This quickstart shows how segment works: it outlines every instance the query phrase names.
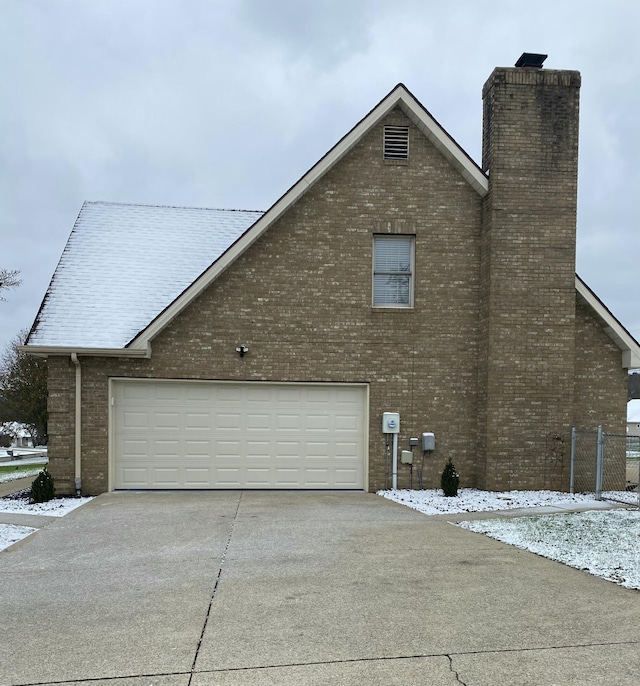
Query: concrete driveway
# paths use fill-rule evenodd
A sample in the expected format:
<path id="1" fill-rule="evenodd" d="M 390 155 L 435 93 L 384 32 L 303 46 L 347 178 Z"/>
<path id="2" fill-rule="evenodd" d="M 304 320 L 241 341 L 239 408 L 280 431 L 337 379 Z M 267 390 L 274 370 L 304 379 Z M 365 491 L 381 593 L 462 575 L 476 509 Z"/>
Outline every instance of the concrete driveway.
<path id="1" fill-rule="evenodd" d="M 638 684 L 640 657 L 638 624 L 640 594 L 454 526 L 440 517 L 430 518 L 368 493 L 245 492 L 115 493 L 103 495 L 0 554 L 0 684 L 72 684 L 84 686 L 221 686 L 334 684 L 468 686 L 580 684 Z"/>

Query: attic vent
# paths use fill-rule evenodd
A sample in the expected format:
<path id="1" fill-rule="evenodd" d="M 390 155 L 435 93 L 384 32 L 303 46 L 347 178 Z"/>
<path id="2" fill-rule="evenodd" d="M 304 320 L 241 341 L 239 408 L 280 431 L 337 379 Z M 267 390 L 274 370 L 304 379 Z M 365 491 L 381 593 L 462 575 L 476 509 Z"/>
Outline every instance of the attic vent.
<path id="1" fill-rule="evenodd" d="M 405 126 L 384 126 L 384 160 L 408 160 L 409 136 L 409 128 Z"/>

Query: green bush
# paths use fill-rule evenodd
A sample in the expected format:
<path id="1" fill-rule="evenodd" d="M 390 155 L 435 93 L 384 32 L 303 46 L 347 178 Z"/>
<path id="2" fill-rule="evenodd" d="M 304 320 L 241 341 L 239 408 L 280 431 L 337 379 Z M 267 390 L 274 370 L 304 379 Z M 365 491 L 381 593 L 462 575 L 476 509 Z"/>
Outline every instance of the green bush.
<path id="1" fill-rule="evenodd" d="M 446 497 L 453 497 L 457 496 L 460 478 L 450 458 L 449 459 L 441 475 L 441 487 Z"/>
<path id="2" fill-rule="evenodd" d="M 31 490 L 31 499 L 33 503 L 41 503 L 49 501 L 55 496 L 54 480 L 45 467 L 44 467 L 33 482 Z"/>

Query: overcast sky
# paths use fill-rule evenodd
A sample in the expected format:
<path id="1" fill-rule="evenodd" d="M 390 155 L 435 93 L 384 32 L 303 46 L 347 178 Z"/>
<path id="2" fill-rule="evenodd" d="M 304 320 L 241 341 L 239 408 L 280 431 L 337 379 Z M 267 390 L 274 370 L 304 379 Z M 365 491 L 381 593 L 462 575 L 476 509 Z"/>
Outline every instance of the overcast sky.
<path id="1" fill-rule="evenodd" d="M 636 338 L 640 338 L 640 249 L 638 200 L 640 196 L 640 4 L 635 0 L 537 0 L 531 3 L 507 0 L 191 0 L 0 0 L 0 141 L 0 267 L 21 270 L 22 287 L 4 294 L 10 301 L 0 304 L 0 351 L 21 329 L 31 326 L 83 200 L 265 210 L 398 83 L 402 81 L 476 162 L 481 163 L 481 88 L 494 66 L 512 66 L 523 51 L 547 53 L 546 68 L 579 70 L 582 74 L 577 271 Z"/>

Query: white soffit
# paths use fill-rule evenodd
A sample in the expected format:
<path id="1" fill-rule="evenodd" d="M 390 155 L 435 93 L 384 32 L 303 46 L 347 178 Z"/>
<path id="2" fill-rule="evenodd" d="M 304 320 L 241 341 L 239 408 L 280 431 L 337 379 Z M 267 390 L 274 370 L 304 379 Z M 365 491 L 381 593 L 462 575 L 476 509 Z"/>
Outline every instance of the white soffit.
<path id="1" fill-rule="evenodd" d="M 631 335 L 580 277 L 576 275 L 575 283 L 577 292 L 591 308 L 604 325 L 604 329 L 607 334 L 616 344 L 622 352 L 622 366 L 627 369 L 635 369 L 640 368 L 640 343 Z"/>
<path id="2" fill-rule="evenodd" d="M 457 170 L 482 198 L 488 191 L 488 178 L 483 172 L 416 99 L 403 84 L 399 84 L 326 154 L 293 186 L 235 243 L 154 320 L 131 341 L 129 348 L 146 348 L 151 340 L 163 330 L 183 309 L 205 289 L 243 253 L 317 181 L 356 145 L 364 135 L 394 108 L 398 106 Z"/>

